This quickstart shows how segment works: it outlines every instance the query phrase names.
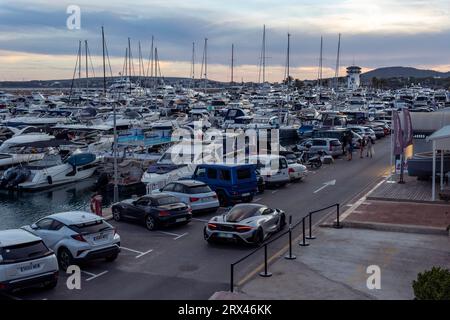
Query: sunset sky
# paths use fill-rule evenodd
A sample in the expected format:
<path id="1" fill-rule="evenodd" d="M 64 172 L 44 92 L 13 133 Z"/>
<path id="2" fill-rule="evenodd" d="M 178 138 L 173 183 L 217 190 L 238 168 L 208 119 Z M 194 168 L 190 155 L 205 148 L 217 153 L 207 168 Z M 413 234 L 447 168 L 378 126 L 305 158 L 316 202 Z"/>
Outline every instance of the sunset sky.
<path id="1" fill-rule="evenodd" d="M 192 42 L 196 43 L 196 77 L 199 77 L 204 37 L 208 38 L 208 71 L 210 79 L 229 81 L 230 77 L 231 43 L 235 45 L 235 80 L 258 81 L 258 64 L 261 47 L 263 23 L 267 26 L 267 77 L 269 81 L 280 81 L 283 77 L 286 58 L 287 32 L 291 33 L 291 73 L 294 78 L 313 79 L 317 77 L 317 71 L 321 34 L 324 39 L 324 76 L 333 75 L 336 57 L 338 33 L 342 33 L 341 52 L 341 64 L 343 68 L 353 62 L 367 70 L 384 66 L 410 66 L 450 72 L 450 1 L 432 0 L 347 0 L 244 0 L 89 0 L 73 1 L 37 0 L 0 1 L 0 80 L 62 79 L 71 78 L 75 64 L 79 40 L 88 40 L 96 75 L 101 75 L 101 26 L 104 25 L 113 72 L 116 76 L 122 69 L 127 39 L 131 37 L 133 57 L 138 57 L 137 45 L 140 40 L 145 60 L 149 57 L 151 35 L 155 35 L 163 76 L 189 76 Z M 66 8 L 70 5 L 78 5 L 81 10 L 81 30 L 69 30 L 66 26 Z M 135 71 L 139 67 L 135 59 Z"/>

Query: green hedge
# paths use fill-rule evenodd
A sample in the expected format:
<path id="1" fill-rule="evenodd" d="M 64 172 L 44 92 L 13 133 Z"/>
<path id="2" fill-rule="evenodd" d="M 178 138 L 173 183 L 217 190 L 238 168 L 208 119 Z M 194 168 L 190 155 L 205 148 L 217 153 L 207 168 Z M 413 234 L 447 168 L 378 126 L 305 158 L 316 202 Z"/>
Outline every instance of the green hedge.
<path id="1" fill-rule="evenodd" d="M 413 288 L 416 299 L 421 300 L 450 300 L 450 270 L 437 267 L 433 267 L 432 269 L 418 274 L 417 280 L 413 280 Z"/>

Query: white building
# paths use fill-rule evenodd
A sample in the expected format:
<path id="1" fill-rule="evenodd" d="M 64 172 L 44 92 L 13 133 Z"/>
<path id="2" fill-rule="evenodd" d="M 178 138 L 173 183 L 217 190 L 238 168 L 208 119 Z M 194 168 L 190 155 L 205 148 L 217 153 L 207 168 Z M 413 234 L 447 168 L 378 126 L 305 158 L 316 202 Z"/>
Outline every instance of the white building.
<path id="1" fill-rule="evenodd" d="M 351 66 L 347 67 L 347 85 L 348 89 L 355 90 L 359 88 L 360 84 L 360 80 L 361 68 L 357 66 Z"/>

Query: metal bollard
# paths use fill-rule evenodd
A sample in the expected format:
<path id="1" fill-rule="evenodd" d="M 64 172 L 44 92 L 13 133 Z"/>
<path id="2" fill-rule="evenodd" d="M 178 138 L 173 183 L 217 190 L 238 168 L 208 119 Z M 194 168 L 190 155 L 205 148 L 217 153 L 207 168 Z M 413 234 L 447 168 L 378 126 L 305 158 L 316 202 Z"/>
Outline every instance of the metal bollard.
<path id="1" fill-rule="evenodd" d="M 309 235 L 305 238 L 311 240 L 312 240 L 316 238 L 316 237 L 312 235 L 312 213 L 309 213 Z"/>
<path id="2" fill-rule="evenodd" d="M 230 281 L 230 292 L 233 292 L 234 290 L 234 264 L 231 264 L 230 277 L 231 278 Z"/>
<path id="3" fill-rule="evenodd" d="M 302 242 L 298 245 L 303 246 L 309 246 L 309 243 L 306 242 L 305 229 L 305 216 L 302 220 Z"/>
<path id="4" fill-rule="evenodd" d="M 264 261 L 265 259 L 264 266 L 264 272 L 260 272 L 259 275 L 263 277 L 271 277 L 272 275 L 272 273 L 268 272 L 267 252 L 267 244 L 265 244 L 264 247 Z"/>
<path id="5" fill-rule="evenodd" d="M 337 217 L 336 221 L 333 226 L 334 228 L 339 229 L 343 228 L 342 223 L 341 225 L 339 220 L 340 212 L 340 206 L 339 204 L 335 205 L 337 206 Z"/>
<path id="6" fill-rule="evenodd" d="M 289 250 L 289 254 L 285 256 L 285 259 L 289 260 L 293 260 L 297 258 L 296 257 L 295 255 L 292 255 L 292 215 L 290 215 L 289 218 Z"/>

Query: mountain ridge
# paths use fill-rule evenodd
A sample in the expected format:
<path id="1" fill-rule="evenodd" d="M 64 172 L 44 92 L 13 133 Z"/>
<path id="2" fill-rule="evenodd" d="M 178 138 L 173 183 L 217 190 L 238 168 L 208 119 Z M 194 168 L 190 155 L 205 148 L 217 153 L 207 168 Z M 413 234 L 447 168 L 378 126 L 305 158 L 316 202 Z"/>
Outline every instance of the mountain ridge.
<path id="1" fill-rule="evenodd" d="M 373 70 L 361 74 L 361 79 L 364 81 L 369 81 L 374 77 L 382 79 L 393 78 L 427 78 L 434 77 L 445 78 L 450 77 L 450 72 L 442 72 L 429 69 L 420 69 L 412 67 L 394 66 L 390 67 L 385 67 L 377 68 Z"/>

